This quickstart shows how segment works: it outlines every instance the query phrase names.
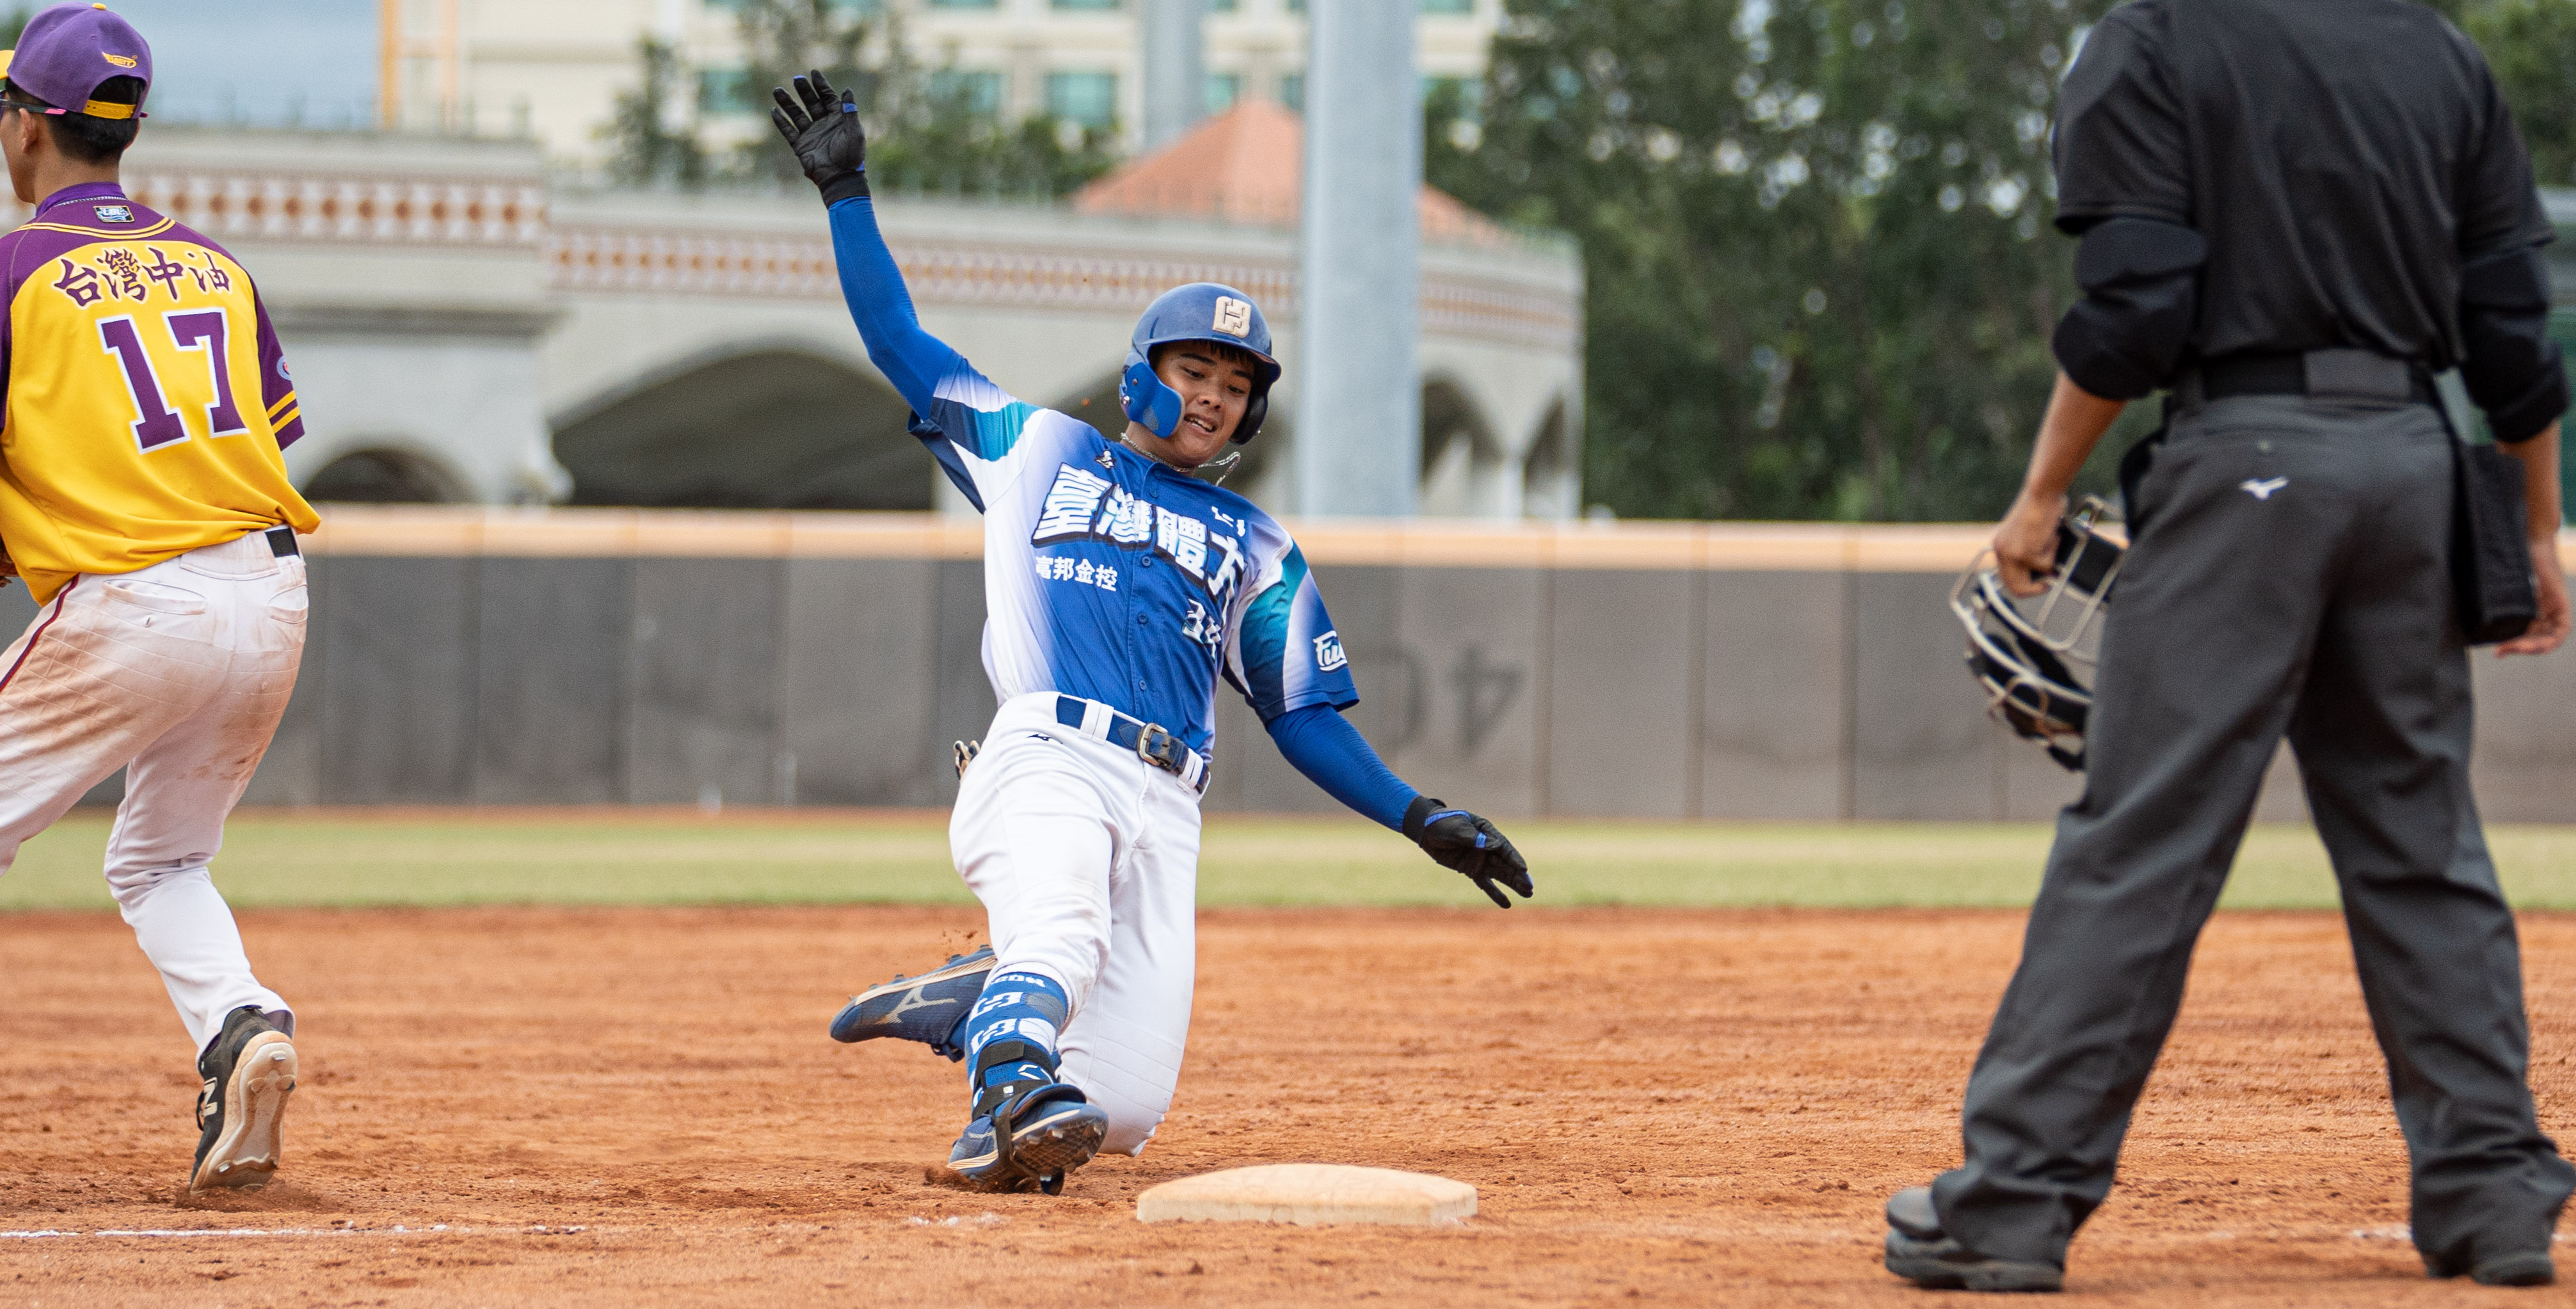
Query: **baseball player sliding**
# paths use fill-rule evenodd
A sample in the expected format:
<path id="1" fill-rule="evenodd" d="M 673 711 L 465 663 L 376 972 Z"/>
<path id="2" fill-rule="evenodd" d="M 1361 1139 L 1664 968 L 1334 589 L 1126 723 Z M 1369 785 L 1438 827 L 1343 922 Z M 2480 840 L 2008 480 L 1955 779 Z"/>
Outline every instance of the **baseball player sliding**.
<path id="1" fill-rule="evenodd" d="M 208 876 L 226 818 L 265 752 L 297 675 L 307 611 L 305 572 L 294 537 L 319 522 L 288 481 L 280 449 L 302 433 L 296 396 L 269 320 L 245 271 L 215 244 L 128 199 L 118 185 L 120 156 L 135 138 L 153 70 L 143 37 L 105 7 L 70 3 L 38 13 L 0 64 L 0 149 L 18 199 L 36 206 L 32 221 L 0 238 L 0 273 L 9 309 L 0 451 L 0 549 L 43 607 L 25 634 L 0 657 L 0 874 L 22 845 L 122 766 L 129 779 L 106 852 L 106 878 L 143 951 L 160 973 L 198 1054 L 200 1134 L 189 1189 L 264 1185 L 279 1163 L 280 1118 L 298 1072 L 289 1005 L 254 976 L 230 911 Z"/>
<path id="2" fill-rule="evenodd" d="M 1531 896 L 1527 864 L 1491 822 L 1419 794 L 1396 777 L 1339 711 L 1357 702 L 1343 650 L 1301 553 L 1281 525 L 1245 499 L 1191 474 L 1260 429 L 1279 370 L 1261 312 L 1244 294 L 1212 283 L 1179 287 L 1155 301 L 1137 325 L 1120 388 L 1129 427 L 1114 444 L 1082 421 L 1016 401 L 921 327 L 872 213 L 857 108 L 815 72 L 776 92 L 773 120 L 826 200 L 844 292 L 872 359 L 916 411 L 915 431 L 985 518 L 986 664 L 1001 706 L 963 779 L 950 830 L 955 865 L 988 911 L 991 945 L 920 978 L 900 979 L 856 997 L 832 1025 L 838 1039 L 905 1036 L 968 1062 L 971 1107 L 948 1164 L 974 1186 L 1052 1192 L 1101 1149 L 1138 1154 L 1168 1109 L 1183 1056 L 1193 986 L 1195 869 L 1217 676 L 1244 693 L 1289 761 L 1340 801 L 1410 838 L 1508 908 L 1501 886 Z"/>

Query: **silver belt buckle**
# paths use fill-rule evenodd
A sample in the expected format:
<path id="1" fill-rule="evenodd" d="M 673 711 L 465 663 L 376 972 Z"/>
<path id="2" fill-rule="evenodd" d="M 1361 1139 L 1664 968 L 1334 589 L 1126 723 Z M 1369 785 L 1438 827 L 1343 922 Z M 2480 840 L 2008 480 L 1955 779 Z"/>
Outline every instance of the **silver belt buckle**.
<path id="1" fill-rule="evenodd" d="M 1157 724 L 1147 723 L 1140 728 L 1136 752 L 1143 761 L 1168 771 L 1179 772 L 1177 743 L 1166 729 Z"/>

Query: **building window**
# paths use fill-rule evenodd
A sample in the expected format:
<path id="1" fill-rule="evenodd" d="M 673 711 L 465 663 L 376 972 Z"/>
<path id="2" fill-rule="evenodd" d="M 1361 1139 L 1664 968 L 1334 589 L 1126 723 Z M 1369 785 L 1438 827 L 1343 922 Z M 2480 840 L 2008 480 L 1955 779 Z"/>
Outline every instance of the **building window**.
<path id="1" fill-rule="evenodd" d="M 739 69 L 706 69 L 698 74 L 698 108 L 701 113 L 711 115 L 749 113 L 755 108 L 747 71 Z"/>
<path id="2" fill-rule="evenodd" d="M 1424 14 L 1457 15 L 1472 14 L 1475 10 L 1475 0 L 1419 0 L 1419 12 Z M 1307 7 L 1305 0 L 1288 0 L 1287 8 L 1289 13 L 1304 13 Z M 1232 8 L 1230 3 L 1224 7 Z"/>
<path id="3" fill-rule="evenodd" d="M 1208 73 L 1206 80 L 1205 112 L 1211 115 L 1221 114 L 1231 109 L 1240 97 L 1242 80 L 1240 73 Z"/>
<path id="4" fill-rule="evenodd" d="M 1046 103 L 1049 114 L 1058 119 L 1091 128 L 1106 128 L 1113 123 L 1116 113 L 1117 79 L 1115 74 L 1102 72 L 1058 72 L 1048 74 L 1046 80 Z"/>
<path id="5" fill-rule="evenodd" d="M 1288 73 L 1281 77 L 1279 85 L 1279 102 L 1293 112 L 1302 112 L 1304 83 L 1305 77 L 1303 73 Z"/>
<path id="6" fill-rule="evenodd" d="M 929 92 L 934 99 L 943 102 L 962 102 L 967 111 L 976 115 L 989 117 L 997 115 L 1000 109 L 1003 79 L 999 72 L 943 69 L 932 71 L 929 80 Z"/>

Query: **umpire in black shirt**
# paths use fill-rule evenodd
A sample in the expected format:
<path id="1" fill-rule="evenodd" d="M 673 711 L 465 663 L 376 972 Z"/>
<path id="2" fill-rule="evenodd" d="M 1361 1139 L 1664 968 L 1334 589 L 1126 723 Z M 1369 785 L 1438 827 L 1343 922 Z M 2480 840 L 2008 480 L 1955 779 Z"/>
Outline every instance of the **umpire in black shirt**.
<path id="1" fill-rule="evenodd" d="M 2071 1236 L 2107 1195 L 2129 1116 L 2181 1002 L 2191 952 L 2233 861 L 2267 766 L 2286 732 L 2337 876 L 2362 987 L 2412 1161 L 2412 1238 L 2433 1275 L 2520 1286 L 2550 1281 L 2552 1227 L 2576 1177 L 2534 1121 L 2516 927 L 2499 889 L 2470 790 L 2471 686 L 2449 570 L 2454 452 L 2430 377 L 2453 366 L 2526 477 L 2540 617 L 2505 653 L 2546 654 L 2566 636 L 2569 605 L 2557 552 L 2559 418 L 2568 400 L 2561 359 L 2542 332 L 2549 298 L 2539 247 L 2551 238 L 2522 143 L 2477 48 L 2434 12 L 2407 0 L 2135 0 L 2096 26 L 2062 88 L 2056 139 L 2060 227 L 2082 238 L 2075 265 L 2084 294 L 2056 333 L 2059 377 L 2023 488 L 1993 543 L 2007 584 L 2028 595 L 2046 573 L 2071 478 L 2128 400 L 2167 389 L 2167 432 L 2129 506 L 2133 541 L 2103 633 L 2084 796 L 2064 811 L 2017 969 L 1964 1095 L 1964 1165 L 1889 1202 L 1888 1268 L 1928 1286 L 2055 1290 Z"/>

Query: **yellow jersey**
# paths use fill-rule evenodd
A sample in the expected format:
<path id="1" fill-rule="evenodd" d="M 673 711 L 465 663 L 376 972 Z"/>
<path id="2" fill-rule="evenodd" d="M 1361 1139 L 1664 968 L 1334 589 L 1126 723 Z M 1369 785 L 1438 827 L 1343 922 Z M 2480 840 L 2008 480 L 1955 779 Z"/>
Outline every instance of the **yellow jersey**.
<path id="1" fill-rule="evenodd" d="M 79 573 L 120 574 L 282 523 L 310 533 L 319 520 L 287 478 L 281 450 L 303 432 L 294 389 L 270 320 L 246 273 L 223 249 L 175 221 L 134 204 L 112 183 L 72 186 L 46 199 L 29 222 L 0 238 L 0 267 L 9 301 L 0 347 L 7 364 L 0 410 L 0 542 L 41 604 Z"/>

